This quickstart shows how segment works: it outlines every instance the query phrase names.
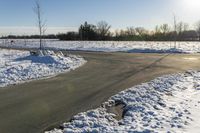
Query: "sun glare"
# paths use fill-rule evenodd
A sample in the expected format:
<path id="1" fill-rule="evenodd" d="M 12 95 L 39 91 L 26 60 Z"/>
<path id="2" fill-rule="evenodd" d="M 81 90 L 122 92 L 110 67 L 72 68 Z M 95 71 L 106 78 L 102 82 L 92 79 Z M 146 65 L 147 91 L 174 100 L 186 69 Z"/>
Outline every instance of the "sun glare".
<path id="1" fill-rule="evenodd" d="M 200 7 L 200 0 L 183 0 L 184 5 L 187 9 L 194 10 L 199 9 Z"/>

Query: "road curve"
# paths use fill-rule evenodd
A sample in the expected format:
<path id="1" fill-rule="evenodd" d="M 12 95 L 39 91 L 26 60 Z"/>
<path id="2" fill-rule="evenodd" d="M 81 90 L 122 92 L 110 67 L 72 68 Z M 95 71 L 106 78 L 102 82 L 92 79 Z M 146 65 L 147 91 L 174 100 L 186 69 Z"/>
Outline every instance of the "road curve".
<path id="1" fill-rule="evenodd" d="M 103 102 L 116 93 L 140 83 L 148 81 L 164 74 L 180 72 L 190 69 L 200 70 L 200 57 L 198 54 L 194 55 L 185 54 L 140 54 L 116 53 L 80 52 L 68 52 L 70 51 L 64 53 L 66 54 L 70 53 L 82 55 L 88 62 L 88 63 L 78 69 L 75 70 L 68 73 L 61 74 L 53 78 L 36 81 L 8 87 L 0 89 L 0 133 L 35 133 L 42 132 L 56 126 L 65 121 L 70 119 L 74 115 L 80 112 L 100 106 L 102 102 Z"/>

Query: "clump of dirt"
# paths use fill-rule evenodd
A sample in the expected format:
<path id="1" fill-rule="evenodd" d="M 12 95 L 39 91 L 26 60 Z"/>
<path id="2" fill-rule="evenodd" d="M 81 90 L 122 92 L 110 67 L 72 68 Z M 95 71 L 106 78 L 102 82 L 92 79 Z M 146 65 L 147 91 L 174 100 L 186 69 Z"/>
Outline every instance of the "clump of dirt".
<path id="1" fill-rule="evenodd" d="M 110 106 L 106 107 L 108 113 L 112 113 L 116 115 L 115 116 L 114 118 L 119 121 L 119 120 L 123 119 L 124 113 L 125 104 L 123 102 L 119 101 L 115 101 L 115 104 L 112 106 Z"/>

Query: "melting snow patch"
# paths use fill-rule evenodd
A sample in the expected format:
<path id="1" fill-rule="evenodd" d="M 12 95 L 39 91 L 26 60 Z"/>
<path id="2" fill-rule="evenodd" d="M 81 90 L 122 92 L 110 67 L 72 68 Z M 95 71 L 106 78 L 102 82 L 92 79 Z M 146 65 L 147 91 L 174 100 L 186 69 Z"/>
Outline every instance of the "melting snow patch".
<path id="1" fill-rule="evenodd" d="M 121 92 L 116 95 L 112 97 L 100 107 L 96 109 L 81 113 L 73 117 L 73 119 L 69 122 L 62 124 L 63 129 L 55 129 L 45 133 L 64 133 L 99 132 L 107 132 L 105 133 L 122 132 L 147 133 L 154 132 L 187 132 L 198 133 L 200 128 L 200 112 L 200 72 L 192 71 L 188 71 L 188 72 L 180 74 L 167 75 L 162 77 L 157 78 L 149 82 L 133 87 Z M 108 113 L 107 107 L 114 106 L 119 103 L 123 104 L 123 116 L 121 120 L 114 119 L 116 115 L 112 113 Z"/>
<path id="2" fill-rule="evenodd" d="M 30 80 L 34 80 L 46 77 L 48 77 L 56 75 L 56 74 L 68 71 L 73 70 L 82 65 L 86 62 L 84 59 L 78 56 L 68 55 L 69 56 L 64 56 L 61 54 L 55 54 L 54 52 L 50 51 L 40 52 L 37 56 L 32 55 L 31 56 L 29 51 L 24 51 L 10 50 L 0 49 L 0 87 L 4 87 L 8 85 L 15 84 L 28 81 Z"/>

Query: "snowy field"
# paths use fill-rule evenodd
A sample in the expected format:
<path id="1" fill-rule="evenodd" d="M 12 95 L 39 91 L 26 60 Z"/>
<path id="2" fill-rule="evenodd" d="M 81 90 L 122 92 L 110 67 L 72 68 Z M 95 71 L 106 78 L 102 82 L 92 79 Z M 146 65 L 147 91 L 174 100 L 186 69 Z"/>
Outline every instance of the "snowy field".
<path id="1" fill-rule="evenodd" d="M 119 51 L 132 52 L 153 53 L 196 53 L 200 52 L 200 42 L 178 42 L 177 41 L 176 46 L 174 42 L 133 42 L 135 41 L 130 42 L 126 41 L 127 42 L 107 41 L 69 41 L 49 40 L 44 40 L 44 47 L 48 49 L 69 50 L 76 50 L 95 51 L 99 51 L 112 52 Z M 6 47 L 25 48 L 39 48 L 39 45 L 38 40 L 18 39 L 11 43 L 11 40 L 8 40 L 0 39 L 0 46 Z"/>
<path id="2" fill-rule="evenodd" d="M 19 83 L 24 82 L 31 80 L 35 80 L 52 76 L 54 76 L 59 73 L 64 72 L 66 72 L 74 69 L 82 65 L 86 62 L 83 58 L 76 56 L 74 56 L 70 55 L 66 57 L 61 54 L 63 53 L 55 54 L 54 52 L 50 51 L 46 51 L 46 54 L 44 55 L 35 56 L 31 55 L 29 51 L 24 51 L 12 50 L 0 49 L 0 87 L 5 87 L 5 86 Z"/>
<path id="3" fill-rule="evenodd" d="M 86 112 L 80 113 L 72 118 L 71 122 L 66 123 L 62 124 L 64 129 L 55 129 L 45 133 L 72 133 L 90 132 L 97 133 L 95 132 L 110 133 L 120 132 L 148 133 L 153 132 L 176 133 L 199 133 L 200 125 L 200 72 L 194 71 L 190 71 L 183 73 L 163 76 L 155 79 L 147 83 L 142 84 L 128 89 L 117 94 L 118 95 L 113 96 L 99 108 L 92 110 Z M 114 113 L 108 113 L 107 109 L 111 106 L 116 106 L 114 105 L 119 104 L 123 105 L 123 116 L 121 120 L 117 120 Z"/>

